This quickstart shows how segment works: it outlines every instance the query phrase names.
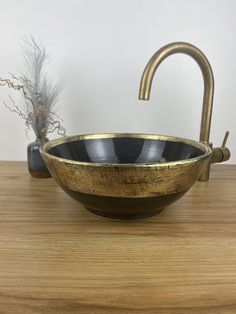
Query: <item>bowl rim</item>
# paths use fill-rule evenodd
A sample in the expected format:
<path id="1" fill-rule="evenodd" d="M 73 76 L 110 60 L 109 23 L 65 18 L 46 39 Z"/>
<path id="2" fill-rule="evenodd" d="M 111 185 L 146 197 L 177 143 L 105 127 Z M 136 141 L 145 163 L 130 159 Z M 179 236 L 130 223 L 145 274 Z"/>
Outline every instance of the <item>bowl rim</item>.
<path id="1" fill-rule="evenodd" d="M 146 167 L 158 167 L 175 166 L 189 164 L 202 160 L 209 158 L 211 156 L 212 152 L 211 148 L 205 143 L 200 142 L 182 137 L 173 136 L 157 134 L 141 133 L 92 133 L 90 134 L 84 134 L 68 136 L 62 137 L 55 139 L 49 141 L 43 144 L 40 148 L 40 152 L 42 155 L 46 155 L 49 159 L 53 159 L 63 163 L 67 163 L 75 165 L 81 165 L 95 167 L 133 167 L 137 168 Z M 186 159 L 181 160 L 158 163 L 107 163 L 91 162 L 77 161 L 55 156 L 47 152 L 49 149 L 61 144 L 78 140 L 94 139 L 111 138 L 123 138 L 121 137 L 137 138 L 159 140 L 177 142 L 181 142 L 195 147 L 203 151 L 204 153 L 197 157 Z"/>

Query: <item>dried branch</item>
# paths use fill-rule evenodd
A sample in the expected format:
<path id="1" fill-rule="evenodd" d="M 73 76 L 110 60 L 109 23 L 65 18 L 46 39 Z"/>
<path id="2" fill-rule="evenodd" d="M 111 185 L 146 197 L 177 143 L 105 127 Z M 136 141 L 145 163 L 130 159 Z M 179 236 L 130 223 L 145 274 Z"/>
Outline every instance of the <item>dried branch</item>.
<path id="1" fill-rule="evenodd" d="M 25 122 L 27 131 L 31 128 L 35 133 L 37 138 L 42 139 L 46 137 L 48 133 L 56 132 L 61 135 L 65 135 L 66 130 L 61 125 L 60 121 L 62 121 L 54 111 L 54 109 L 58 102 L 58 98 L 61 90 L 61 86 L 55 84 L 48 76 L 46 69 L 50 57 L 47 55 L 45 49 L 32 37 L 24 39 L 23 53 L 25 64 L 25 72 L 20 75 L 11 74 L 11 79 L 0 78 L 0 86 L 4 86 L 20 93 L 23 99 L 22 109 L 16 105 L 14 100 L 10 95 L 9 98 L 12 105 L 8 105 L 5 101 L 3 102 L 6 108 L 13 112 L 17 113 Z"/>

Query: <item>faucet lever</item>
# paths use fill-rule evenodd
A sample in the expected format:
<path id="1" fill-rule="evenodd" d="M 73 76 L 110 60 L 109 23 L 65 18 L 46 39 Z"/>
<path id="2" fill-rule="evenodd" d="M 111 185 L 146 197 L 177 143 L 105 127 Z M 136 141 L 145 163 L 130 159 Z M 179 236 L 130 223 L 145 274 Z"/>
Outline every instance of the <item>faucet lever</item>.
<path id="1" fill-rule="evenodd" d="M 226 143 L 228 139 L 229 135 L 229 131 L 226 131 L 223 141 L 222 145 L 219 147 L 213 148 L 212 150 L 212 154 L 211 158 L 210 163 L 218 163 L 223 162 L 229 160 L 230 156 L 230 150 L 226 147 Z"/>
<path id="2" fill-rule="evenodd" d="M 223 141 L 222 146 L 223 147 L 227 146 L 226 145 L 226 143 L 228 139 L 230 132 L 228 131 L 226 131 Z"/>

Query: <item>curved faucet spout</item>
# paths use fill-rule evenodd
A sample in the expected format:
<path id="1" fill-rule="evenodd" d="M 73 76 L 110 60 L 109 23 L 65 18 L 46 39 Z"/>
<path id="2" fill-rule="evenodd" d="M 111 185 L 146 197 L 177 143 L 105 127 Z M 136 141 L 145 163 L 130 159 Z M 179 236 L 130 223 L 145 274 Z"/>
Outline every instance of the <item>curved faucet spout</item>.
<path id="1" fill-rule="evenodd" d="M 155 72 L 164 59 L 173 54 L 177 53 L 181 53 L 186 54 L 192 57 L 198 64 L 201 70 L 203 76 L 204 82 L 204 90 L 203 103 L 201 123 L 200 134 L 200 141 L 206 144 L 209 144 L 210 131 L 212 111 L 214 90 L 214 79 L 212 70 L 209 62 L 206 56 L 196 47 L 188 43 L 182 42 L 175 42 L 167 45 L 158 50 L 151 58 L 148 63 L 143 73 L 140 85 L 139 95 L 139 99 L 144 100 L 149 100 L 152 82 Z"/>

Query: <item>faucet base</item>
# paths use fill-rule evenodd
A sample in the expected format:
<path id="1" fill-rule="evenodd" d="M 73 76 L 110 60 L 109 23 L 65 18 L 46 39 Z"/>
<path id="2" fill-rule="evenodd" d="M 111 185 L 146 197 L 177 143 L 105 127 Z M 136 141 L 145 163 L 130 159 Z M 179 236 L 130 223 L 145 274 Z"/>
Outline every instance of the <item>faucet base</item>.
<path id="1" fill-rule="evenodd" d="M 198 181 L 208 181 L 210 176 L 210 161 L 206 166 L 201 174 L 198 179 Z"/>

